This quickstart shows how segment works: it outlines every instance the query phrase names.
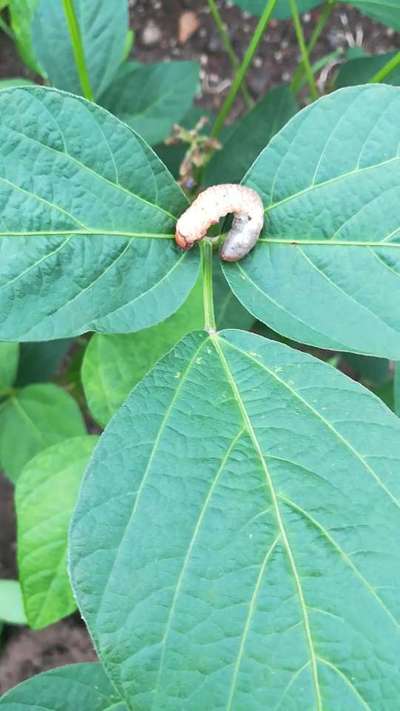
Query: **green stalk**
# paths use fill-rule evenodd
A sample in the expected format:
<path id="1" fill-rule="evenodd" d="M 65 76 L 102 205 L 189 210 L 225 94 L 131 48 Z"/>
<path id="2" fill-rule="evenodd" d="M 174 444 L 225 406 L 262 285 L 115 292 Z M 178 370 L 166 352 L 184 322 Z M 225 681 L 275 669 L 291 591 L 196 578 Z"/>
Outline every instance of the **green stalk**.
<path id="1" fill-rule="evenodd" d="M 258 46 L 267 27 L 276 4 L 277 0 L 268 0 L 258 23 L 252 37 L 241 64 L 234 78 L 229 92 L 218 114 L 211 133 L 212 137 L 218 137 L 232 108 L 234 102 L 247 73 L 249 67 L 257 50 Z"/>
<path id="2" fill-rule="evenodd" d="M 0 17 L 0 30 L 1 30 L 9 37 L 14 41 L 15 41 L 15 37 L 14 33 L 10 27 L 2 17 Z"/>
<path id="3" fill-rule="evenodd" d="M 205 237 L 200 244 L 202 263 L 203 291 L 204 325 L 205 330 L 208 332 L 216 332 L 216 325 L 214 312 L 213 289 L 213 247 L 212 242 Z"/>
<path id="4" fill-rule="evenodd" d="M 392 58 L 370 79 L 370 83 L 379 83 L 381 82 L 400 65 L 400 51 Z"/>
<path id="5" fill-rule="evenodd" d="M 297 40 L 302 58 L 302 62 L 310 89 L 310 93 L 313 100 L 317 99 L 319 95 L 315 79 L 311 65 L 302 27 L 296 0 L 289 0 L 290 7 Z"/>
<path id="6" fill-rule="evenodd" d="M 226 26 L 223 21 L 216 3 L 215 0 L 208 0 L 210 11 L 221 38 L 222 43 L 231 63 L 234 73 L 239 69 L 239 60 L 233 48 L 229 34 L 226 29 Z M 253 107 L 254 103 L 244 82 L 241 88 L 241 91 L 248 110 Z"/>
<path id="7" fill-rule="evenodd" d="M 326 0 L 316 25 L 311 36 L 309 44 L 307 46 L 307 52 L 309 56 L 314 49 L 336 5 L 336 0 Z M 305 71 L 303 62 L 301 62 L 297 68 L 292 78 L 291 84 L 291 88 L 294 93 L 297 93 L 301 87 Z"/>
<path id="8" fill-rule="evenodd" d="M 93 102 L 94 97 L 85 60 L 84 50 L 78 22 L 73 3 L 73 0 L 63 0 L 63 6 L 70 36 L 75 63 L 79 78 L 80 83 L 84 97 Z"/>

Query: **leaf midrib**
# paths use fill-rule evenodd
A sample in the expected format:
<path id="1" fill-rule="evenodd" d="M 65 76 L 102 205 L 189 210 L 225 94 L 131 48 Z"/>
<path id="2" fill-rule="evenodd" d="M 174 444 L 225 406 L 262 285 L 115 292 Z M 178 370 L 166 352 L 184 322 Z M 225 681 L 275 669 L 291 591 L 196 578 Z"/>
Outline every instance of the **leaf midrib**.
<path id="1" fill-rule="evenodd" d="M 306 641 L 309 650 L 311 672 L 313 683 L 317 711 L 323 711 L 319 681 L 316 655 L 312 638 L 309 619 L 300 577 L 297 568 L 294 556 L 292 552 L 280 509 L 278 499 L 268 467 L 264 458 L 263 453 L 245 406 L 219 341 L 220 337 L 217 333 L 210 336 L 218 355 L 223 369 L 241 414 L 245 428 L 251 439 L 265 476 L 266 484 L 272 500 L 276 520 L 292 572 L 294 579 L 300 608 L 302 615 Z"/>
<path id="2" fill-rule="evenodd" d="M 400 624 L 388 608 L 375 589 L 357 567 L 351 558 L 341 547 L 332 536 L 330 532 L 310 514 L 288 497 L 280 494 L 278 498 L 306 519 L 312 526 L 316 528 L 337 552 L 341 557 L 347 566 L 350 567 L 354 575 L 358 578 L 369 593 L 373 597 L 400 632 Z"/>
<path id="3" fill-rule="evenodd" d="M 95 228 L 93 229 L 89 228 L 86 230 L 65 230 L 25 231 L 18 232 L 14 231 L 0 232 L 0 238 L 20 237 L 24 238 L 31 237 L 42 237 L 73 236 L 97 236 L 105 238 L 110 237 L 162 239 L 171 239 L 174 237 L 173 233 L 151 233 L 123 231 L 118 231 L 108 230 L 108 228 L 99 229 Z"/>
<path id="4" fill-rule="evenodd" d="M 345 240 L 334 240 L 328 239 L 324 240 L 302 239 L 297 237 L 291 238 L 290 237 L 282 238 L 267 237 L 265 238 L 259 238 L 257 244 L 276 244 L 288 246 L 288 247 L 315 246 L 363 247 L 370 248 L 375 247 L 381 249 L 400 249 L 400 242 L 367 241 Z M 396 231 L 400 230 L 400 226 L 397 230 Z"/>
<path id="5" fill-rule="evenodd" d="M 224 340 L 227 346 L 246 357 L 254 363 L 261 369 L 268 373 L 268 375 L 276 380 L 320 420 L 326 428 L 330 430 L 339 440 L 361 463 L 365 469 L 388 496 L 396 507 L 400 510 L 400 502 L 391 492 L 380 478 L 375 471 L 362 456 L 352 445 L 329 421 L 292 387 L 264 364 L 249 353 L 240 349 L 229 341 Z"/>

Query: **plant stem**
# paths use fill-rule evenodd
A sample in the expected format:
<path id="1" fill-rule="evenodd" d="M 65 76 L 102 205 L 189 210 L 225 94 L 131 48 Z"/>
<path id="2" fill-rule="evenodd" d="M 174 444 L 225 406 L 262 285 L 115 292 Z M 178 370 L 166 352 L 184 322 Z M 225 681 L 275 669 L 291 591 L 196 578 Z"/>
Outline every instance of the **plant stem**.
<path id="1" fill-rule="evenodd" d="M 15 41 L 15 37 L 14 33 L 10 27 L 2 17 L 0 17 L 0 30 L 1 30 L 9 37 L 14 41 Z"/>
<path id="2" fill-rule="evenodd" d="M 73 0 L 62 0 L 70 36 L 75 63 L 83 95 L 88 100 L 93 101 L 94 97 L 85 60 L 84 50 L 79 26 L 73 3 Z"/>
<path id="3" fill-rule="evenodd" d="M 318 41 L 320 36 L 326 25 L 336 5 L 336 0 L 326 0 L 316 25 L 311 36 L 309 44 L 307 46 L 307 52 L 309 56 L 314 49 Z M 297 68 L 292 78 L 291 84 L 291 88 L 294 93 L 298 92 L 301 86 L 305 70 L 303 62 L 301 62 Z"/>
<path id="4" fill-rule="evenodd" d="M 208 0 L 210 11 L 218 31 L 220 35 L 223 46 L 230 60 L 232 66 L 235 72 L 239 69 L 239 60 L 233 48 L 230 37 L 222 18 L 215 0 Z M 244 100 L 248 109 L 252 108 L 254 104 L 244 81 L 241 90 Z"/>
<path id="5" fill-rule="evenodd" d="M 234 102 L 250 65 L 257 50 L 258 46 L 267 27 L 276 4 L 277 0 L 268 0 L 258 23 L 252 37 L 241 64 L 234 78 L 229 92 L 218 114 L 211 133 L 212 137 L 218 137 L 231 110 Z"/>
<path id="6" fill-rule="evenodd" d="M 203 291 L 204 325 L 205 330 L 209 332 L 215 332 L 216 326 L 214 311 L 213 290 L 213 247 L 212 242 L 205 237 L 200 244 L 202 263 Z"/>
<path id="7" fill-rule="evenodd" d="M 370 83 L 379 83 L 381 82 L 400 65 L 400 50 L 370 79 Z"/>
<path id="8" fill-rule="evenodd" d="M 315 79 L 311 65 L 302 27 L 296 0 L 289 0 L 290 7 L 297 40 L 300 50 L 302 58 L 302 62 L 310 89 L 310 93 L 313 100 L 317 99 L 319 95 Z"/>

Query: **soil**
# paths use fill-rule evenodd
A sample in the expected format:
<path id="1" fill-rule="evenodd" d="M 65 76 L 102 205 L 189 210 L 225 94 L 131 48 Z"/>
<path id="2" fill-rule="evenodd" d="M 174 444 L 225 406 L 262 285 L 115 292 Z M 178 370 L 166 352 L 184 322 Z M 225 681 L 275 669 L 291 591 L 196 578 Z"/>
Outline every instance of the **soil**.
<path id="1" fill-rule="evenodd" d="M 211 17 L 205 0 L 130 0 L 131 23 L 135 30 L 134 57 L 146 63 L 168 59 L 196 59 L 200 61 L 202 88 L 198 100 L 201 105 L 214 110 L 218 109 L 230 84 L 232 72 Z M 93 661 L 96 657 L 90 640 L 78 613 L 40 632 L 34 632 L 25 628 L 7 627 L 3 630 L 0 652 L 0 692 L 4 691 L 30 676 L 53 667 L 80 661 Z M 343 53 L 351 47 L 362 47 L 366 52 L 377 53 L 400 48 L 400 35 L 362 16 L 352 8 L 343 5 L 334 12 L 313 56 L 317 59 L 338 49 Z M 272 21 L 254 60 L 248 76 L 248 87 L 254 99 L 260 98 L 271 86 L 287 81 L 298 63 L 298 54 L 292 23 Z M 17 578 L 15 557 L 15 522 L 12 485 L 0 474 L 0 578 Z M 219 0 L 218 5 L 228 26 L 235 52 L 242 57 L 256 22 L 253 18 L 242 12 L 231 3 Z M 21 62 L 10 39 L 0 32 L 0 78 L 22 76 L 34 78 Z M 192 11 L 198 28 L 185 43 L 179 43 L 179 22 L 183 12 Z M 306 38 L 310 35 L 318 14 L 317 10 L 303 17 Z M 243 108 L 239 98 L 231 117 L 235 118 Z M 327 81 L 331 67 L 321 76 L 322 84 Z"/>

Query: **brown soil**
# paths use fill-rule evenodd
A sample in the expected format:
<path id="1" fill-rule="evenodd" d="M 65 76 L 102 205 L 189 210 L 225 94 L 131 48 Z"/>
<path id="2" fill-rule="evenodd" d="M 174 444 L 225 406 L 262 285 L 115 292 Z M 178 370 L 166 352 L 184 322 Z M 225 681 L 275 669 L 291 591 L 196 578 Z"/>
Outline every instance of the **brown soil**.
<path id="1" fill-rule="evenodd" d="M 41 631 L 32 631 L 25 628 L 9 630 L 0 660 L 0 692 L 4 692 L 21 681 L 48 669 L 72 663 L 96 661 L 96 656 L 85 628 L 73 616 Z"/>
<path id="2" fill-rule="evenodd" d="M 209 13 L 206 0 L 130 0 L 132 26 L 136 33 L 134 57 L 144 62 L 161 61 L 165 59 L 198 59 L 201 64 L 202 91 L 199 100 L 202 105 L 215 110 L 220 104 L 230 84 L 231 68 Z M 2 692 L 38 672 L 72 662 L 95 660 L 95 654 L 88 635 L 77 614 L 40 632 L 8 626 L 3 633 L 0 655 L 0 691 Z M 400 35 L 363 17 L 350 7 L 342 6 L 335 11 L 315 52 L 315 59 L 340 48 L 344 51 L 353 46 L 361 46 L 368 52 L 381 52 L 400 47 Z M 298 54 L 291 22 L 272 22 L 255 58 L 248 77 L 248 86 L 255 99 L 263 95 L 269 87 L 287 81 L 298 63 Z M 15 524 L 12 485 L 0 476 L 0 578 L 15 578 L 17 573 L 15 559 Z M 236 53 L 242 57 L 256 21 L 227 2 L 219 1 L 219 6 L 227 23 Z M 0 78 L 20 76 L 33 77 L 20 61 L 10 40 L 0 32 Z M 195 12 L 199 28 L 183 45 L 178 42 L 179 17 L 187 10 Z M 305 32 L 308 37 L 318 15 L 318 10 L 304 17 Z M 239 99 L 233 113 L 233 117 L 243 109 Z"/>
<path id="3" fill-rule="evenodd" d="M 134 0 L 130 3 L 132 23 L 136 29 L 134 53 L 136 58 L 144 62 L 152 62 L 164 59 L 196 59 L 200 61 L 202 86 L 200 103 L 210 109 L 217 110 L 230 85 L 232 70 L 208 8 L 207 0 Z M 340 49 L 343 53 L 351 47 L 362 47 L 366 52 L 380 53 L 400 47 L 400 35 L 389 28 L 371 21 L 349 6 L 341 5 L 333 14 L 313 54 L 314 60 Z M 289 80 L 298 63 L 299 55 L 292 23 L 272 20 L 255 57 L 246 82 L 254 99 L 263 96 L 270 87 Z M 230 2 L 220 0 L 218 4 L 229 31 L 236 55 L 242 57 L 256 24 L 256 19 L 244 13 Z M 186 10 L 195 11 L 200 27 L 184 45 L 179 45 L 178 38 L 179 19 Z M 304 32 L 308 40 L 319 14 L 318 9 L 303 16 Z M 160 38 L 154 45 L 147 42 L 146 33 L 150 26 L 157 29 Z M 244 109 L 239 97 L 231 118 Z"/>

